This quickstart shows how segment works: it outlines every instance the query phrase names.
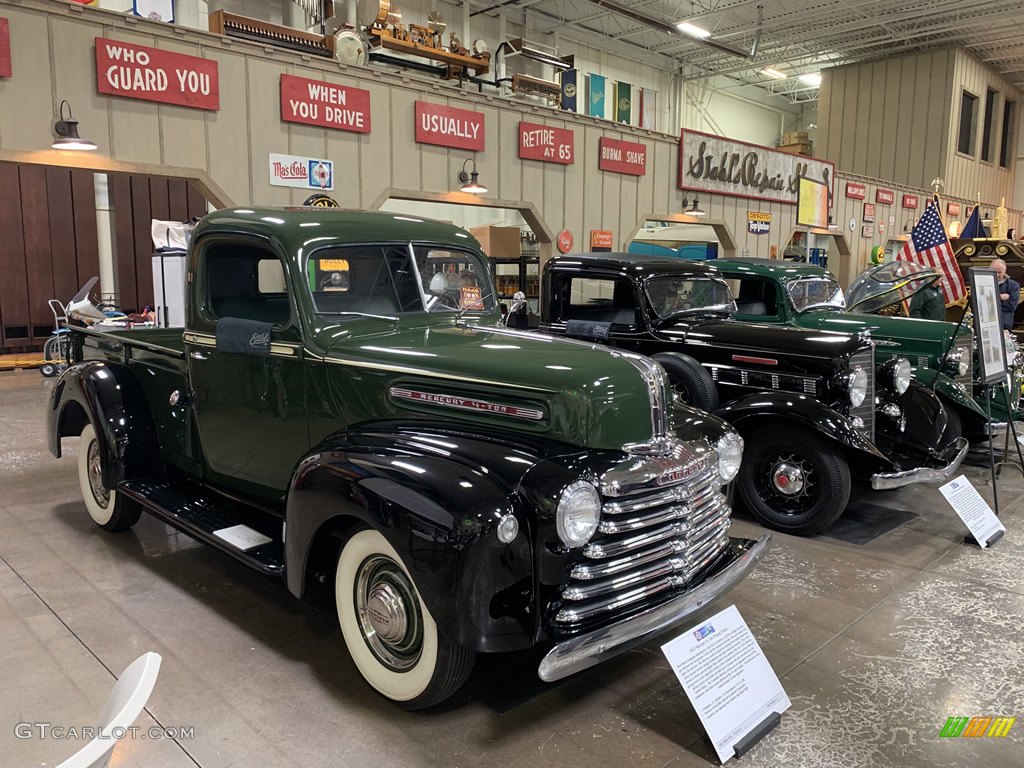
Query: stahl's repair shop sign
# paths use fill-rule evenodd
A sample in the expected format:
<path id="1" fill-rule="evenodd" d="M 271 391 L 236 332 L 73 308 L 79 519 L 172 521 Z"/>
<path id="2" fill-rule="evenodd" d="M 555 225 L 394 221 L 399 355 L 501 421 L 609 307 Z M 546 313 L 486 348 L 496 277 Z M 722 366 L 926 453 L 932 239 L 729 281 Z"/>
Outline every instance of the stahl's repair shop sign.
<path id="1" fill-rule="evenodd" d="M 97 37 L 95 41 L 98 89 L 100 93 L 208 110 L 219 110 L 219 94 L 218 65 L 215 61 L 135 44 Z"/>
<path id="2" fill-rule="evenodd" d="M 479 151 L 484 149 L 485 138 L 484 134 L 485 116 L 479 112 L 434 104 L 416 100 L 415 105 L 415 142 Z"/>
<path id="3" fill-rule="evenodd" d="M 834 191 L 834 164 L 716 135 L 683 129 L 680 136 L 678 183 L 679 188 L 797 205 L 800 176 L 823 182 L 828 186 L 830 198 Z"/>
<path id="4" fill-rule="evenodd" d="M 9 28 L 9 23 L 7 18 L 0 18 L 0 77 L 12 77 L 12 63 Z"/>
<path id="5" fill-rule="evenodd" d="M 633 175 L 645 175 L 647 150 L 644 144 L 624 141 L 608 138 L 599 138 L 599 169 L 619 173 Z"/>
<path id="6" fill-rule="evenodd" d="M 370 92 L 363 89 L 333 84 L 317 80 L 283 74 L 280 79 L 281 101 L 281 115 L 283 121 L 324 127 L 359 133 L 370 133 L 371 127 Z"/>
<path id="7" fill-rule="evenodd" d="M 571 165 L 574 161 L 574 132 L 569 129 L 557 128 L 521 121 L 519 125 L 519 158 Z"/>

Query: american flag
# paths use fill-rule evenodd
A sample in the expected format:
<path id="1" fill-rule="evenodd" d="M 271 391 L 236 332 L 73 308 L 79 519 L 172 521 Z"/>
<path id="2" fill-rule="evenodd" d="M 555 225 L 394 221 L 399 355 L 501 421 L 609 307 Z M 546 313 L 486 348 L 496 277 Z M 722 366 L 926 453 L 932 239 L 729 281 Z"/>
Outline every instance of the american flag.
<path id="1" fill-rule="evenodd" d="M 944 275 L 940 282 L 947 305 L 965 298 L 966 291 L 963 279 L 941 221 L 936 203 L 931 200 L 897 256 L 897 259 L 916 263 L 941 271 Z"/>

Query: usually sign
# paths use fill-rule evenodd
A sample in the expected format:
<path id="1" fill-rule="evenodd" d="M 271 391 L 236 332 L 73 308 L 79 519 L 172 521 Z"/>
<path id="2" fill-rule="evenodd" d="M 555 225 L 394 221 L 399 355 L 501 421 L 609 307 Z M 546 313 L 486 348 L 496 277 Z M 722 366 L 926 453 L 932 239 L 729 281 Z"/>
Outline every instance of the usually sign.
<path id="1" fill-rule="evenodd" d="M 333 190 L 333 163 L 328 160 L 272 153 L 269 156 L 269 171 L 270 185 L 321 190 Z"/>
<path id="2" fill-rule="evenodd" d="M 598 167 L 603 170 L 632 175 L 644 175 L 646 171 L 646 160 L 647 152 L 645 144 L 624 141 L 608 138 L 600 138 L 599 143 L 599 162 Z"/>
<path id="3" fill-rule="evenodd" d="M 695 131 L 683 130 L 680 137 L 678 180 L 679 188 L 792 204 L 797 204 L 800 176 L 826 183 L 830 197 L 834 190 L 834 167 L 832 163 L 792 154 L 761 146 Z"/>
<path id="4" fill-rule="evenodd" d="M 908 209 L 917 209 L 919 204 L 919 199 L 917 195 L 909 194 L 904 194 L 902 197 L 902 207 Z"/>
<path id="5" fill-rule="evenodd" d="M 0 18 L 0 77 L 12 77 L 12 63 L 9 28 L 9 23 L 7 18 Z"/>
<path id="6" fill-rule="evenodd" d="M 875 203 L 889 205 L 894 204 L 895 195 L 894 191 L 885 189 L 876 189 Z"/>
<path id="7" fill-rule="evenodd" d="M 519 158 L 524 159 L 535 160 L 563 164 L 572 164 L 574 160 L 574 132 L 569 129 L 557 128 L 521 121 L 519 125 Z"/>
<path id="8" fill-rule="evenodd" d="M 218 65 L 216 61 L 104 38 L 96 38 L 97 86 L 100 93 L 208 110 L 219 110 L 219 94 Z"/>
<path id="9" fill-rule="evenodd" d="M 485 117 L 483 113 L 419 101 L 415 101 L 415 142 L 478 151 L 484 150 L 485 137 L 484 133 Z"/>
<path id="10" fill-rule="evenodd" d="M 845 197 L 852 199 L 865 199 L 867 191 L 865 185 L 857 183 L 849 182 L 846 184 Z"/>
<path id="11" fill-rule="evenodd" d="M 280 81 L 282 121 L 319 126 L 353 132 L 370 133 L 371 127 L 370 92 L 363 89 L 334 84 L 312 79 L 282 74 Z"/>
<path id="12" fill-rule="evenodd" d="M 770 230 L 770 226 L 772 215 L 770 212 L 753 211 L 748 211 L 747 215 L 748 219 L 748 232 L 755 235 L 768 234 Z"/>

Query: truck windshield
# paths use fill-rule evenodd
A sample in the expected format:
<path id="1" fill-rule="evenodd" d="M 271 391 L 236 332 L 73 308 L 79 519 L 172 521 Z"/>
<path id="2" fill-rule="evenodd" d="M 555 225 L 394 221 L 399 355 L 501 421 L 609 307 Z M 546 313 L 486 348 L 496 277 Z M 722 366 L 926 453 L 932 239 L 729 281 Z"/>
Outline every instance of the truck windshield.
<path id="1" fill-rule="evenodd" d="M 830 278 L 804 278 L 790 281 L 786 285 L 787 294 L 794 310 L 798 313 L 814 308 L 826 308 L 843 309 L 845 305 L 845 299 L 840 285 L 834 280 Z"/>
<path id="2" fill-rule="evenodd" d="M 735 311 L 735 304 L 727 284 L 721 280 L 699 277 L 666 277 L 654 277 L 646 282 L 646 290 L 651 306 L 659 318 L 664 320 L 678 315 L 708 313 L 730 313 Z"/>
<path id="3" fill-rule="evenodd" d="M 495 306 L 484 258 L 473 252 L 446 247 L 402 243 L 386 245 L 358 245 L 321 248 L 313 252 L 306 262 L 305 271 L 317 314 L 330 315 L 362 315 L 392 317 L 403 313 L 489 311 Z"/>

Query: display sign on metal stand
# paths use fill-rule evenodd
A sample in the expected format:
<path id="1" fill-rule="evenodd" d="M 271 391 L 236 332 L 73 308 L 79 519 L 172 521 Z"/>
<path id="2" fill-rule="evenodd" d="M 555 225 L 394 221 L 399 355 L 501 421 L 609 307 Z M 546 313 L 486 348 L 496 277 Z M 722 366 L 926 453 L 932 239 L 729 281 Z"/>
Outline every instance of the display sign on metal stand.
<path id="1" fill-rule="evenodd" d="M 983 548 L 989 547 L 1001 538 L 1006 530 L 995 514 L 974 486 L 963 474 L 943 485 L 939 490 L 967 527 L 977 544 Z"/>
<path id="2" fill-rule="evenodd" d="M 789 698 L 749 628 L 733 605 L 663 645 L 662 649 L 699 718 L 719 758 L 723 763 L 733 756 L 740 757 L 780 723 L 782 713 L 791 706 Z"/>

